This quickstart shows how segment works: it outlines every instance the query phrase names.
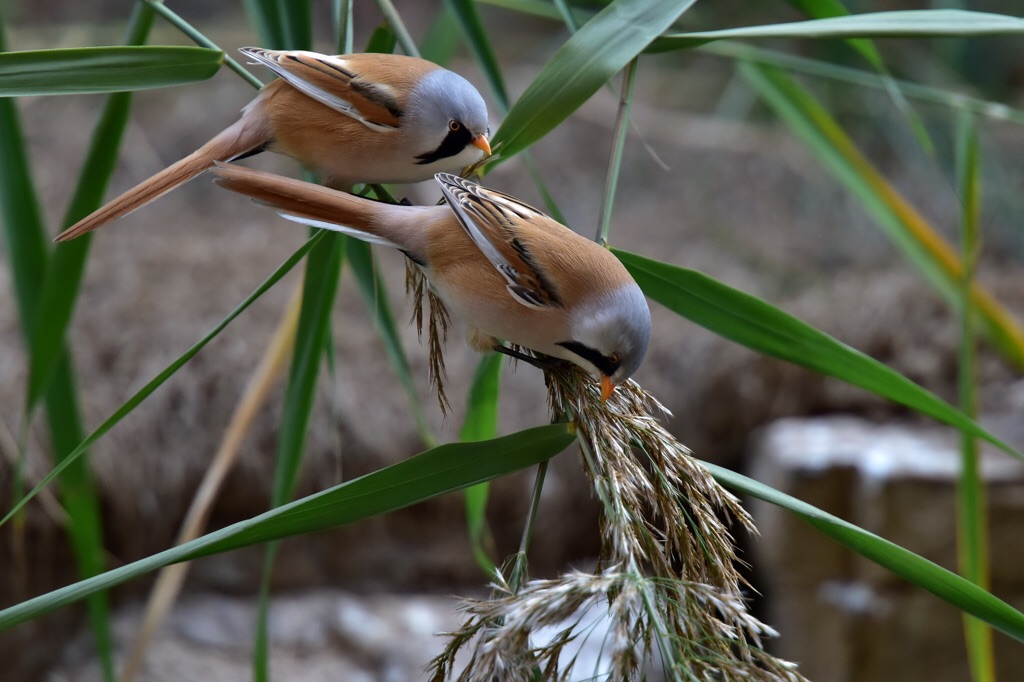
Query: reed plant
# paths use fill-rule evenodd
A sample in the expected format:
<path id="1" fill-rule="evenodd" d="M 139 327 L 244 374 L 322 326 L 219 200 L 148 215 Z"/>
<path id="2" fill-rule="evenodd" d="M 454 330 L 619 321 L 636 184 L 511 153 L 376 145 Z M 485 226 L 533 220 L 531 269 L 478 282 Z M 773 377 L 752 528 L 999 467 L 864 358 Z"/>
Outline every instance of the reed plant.
<path id="1" fill-rule="evenodd" d="M 123 46 L 0 53 L 0 196 L 5 246 L 30 366 L 18 436 L 22 459 L 38 420 L 48 431 L 54 469 L 29 491 L 20 464 L 11 465 L 3 532 L 16 540 L 29 502 L 54 485 L 65 514 L 81 580 L 0 610 L 0 630 L 85 599 L 106 680 L 117 676 L 105 590 L 172 564 L 257 543 L 267 543 L 262 622 L 254 649 L 254 678 L 269 679 L 265 615 L 276 540 L 350 523 L 458 490 L 467 490 L 467 523 L 493 590 L 491 597 L 466 603 L 466 621 L 432 665 L 435 679 L 570 679 L 575 658 L 566 653 L 569 643 L 589 635 L 578 627 L 584 614 L 595 609 L 607 616 L 605 677 L 640 680 L 656 661 L 671 679 L 801 679 L 798 667 L 775 658 L 763 648 L 774 631 L 750 615 L 728 521 L 754 530 L 736 494 L 754 496 L 788 509 L 842 544 L 962 610 L 974 680 L 994 680 L 990 628 L 1024 641 L 1024 615 L 988 592 L 983 483 L 977 473 L 976 443 L 983 440 L 1017 458 L 1023 455 L 977 423 L 973 348 L 983 338 L 1018 372 L 1024 365 L 1024 334 L 1012 314 L 976 281 L 981 206 L 978 131 L 993 120 L 1024 124 L 1024 112 L 954 90 L 908 82 L 883 57 L 877 41 L 928 38 L 986 41 L 990 35 L 1024 35 L 1024 19 L 969 11 L 927 10 L 850 14 L 841 2 L 786 2 L 805 18 L 787 23 L 765 23 L 769 9 L 750 10 L 751 22 L 729 4 L 688 0 L 616 0 L 600 3 L 530 0 L 448 0 L 435 6 L 436 23 L 419 44 L 403 23 L 401 6 L 376 0 L 384 21 L 367 46 L 352 46 L 352 2 L 332 1 L 335 51 L 396 49 L 441 60 L 460 42 L 479 65 L 503 119 L 491 142 L 496 154 L 476 171 L 480 173 L 527 151 L 603 87 L 615 89 L 620 99 L 596 239 L 615 243 L 612 215 L 637 73 L 658 54 L 697 49 L 734 64 L 736 76 L 857 200 L 908 261 L 947 301 L 962 330 L 960 405 L 951 405 L 883 364 L 776 307 L 708 276 L 643 254 L 615 251 L 651 300 L 729 340 L 861 388 L 960 431 L 965 454 L 959 514 L 962 578 L 886 540 L 747 478 L 702 461 L 661 427 L 657 400 L 631 382 L 604 404 L 593 386 L 571 368 L 547 372 L 552 423 L 498 437 L 495 428 L 502 362 L 486 356 L 467 391 L 469 407 L 459 443 L 438 444 L 426 425 L 411 374 L 390 309 L 374 306 L 378 329 L 428 449 L 404 461 L 301 499 L 293 499 L 320 369 L 329 357 L 330 319 L 340 271 L 350 267 L 366 296 L 379 301 L 382 281 L 369 247 L 315 229 L 305 243 L 217 325 L 90 433 L 84 429 L 66 336 L 89 253 L 90 237 L 53 247 L 49 238 L 101 204 L 119 152 L 134 90 L 206 80 L 224 66 L 245 72 L 172 7 L 146 0 L 134 4 Z M 305 270 L 297 314 L 284 318 L 278 341 L 259 377 L 288 365 L 272 503 L 267 513 L 200 536 L 210 495 L 197 508 L 193 529 L 174 547 L 112 570 L 106 563 L 100 509 L 88 466 L 88 449 L 157 389 L 286 273 L 301 264 Z M 485 549 L 487 481 L 527 467 L 539 467 L 533 502 L 539 499 L 547 461 L 574 442 L 601 506 L 603 548 L 597 570 L 531 581 L 528 544 L 535 516 L 525 522 L 522 550 L 498 569 Z M 886 92 L 916 140 L 935 165 L 933 132 L 915 111 L 922 101 L 954 111 L 962 245 L 949 245 L 857 146 L 838 118 L 802 79 L 808 77 Z M 20 123 L 17 96 L 109 93 L 63 225 L 44 225 Z M 565 25 L 564 41 L 518 97 L 510 96 L 482 9 L 485 4 Z M 309 0 L 247 0 L 242 3 L 258 33 L 253 40 L 269 48 L 312 49 L 312 4 Z M 845 48 L 843 63 L 766 49 L 757 41 L 781 38 L 788 47 L 827 39 Z M 155 20 L 171 22 L 197 44 L 194 48 L 145 45 Z M 443 324 L 435 302 L 426 319 L 434 375 L 443 377 Z M 557 216 L 558 187 L 543 184 L 544 169 L 528 159 L 526 166 Z M 694 7 L 712 31 L 687 31 Z M 468 668 L 456 670 L 453 659 L 460 647 L 471 652 Z M 538 644 L 536 631 L 555 626 L 557 635 Z M 253 409 L 240 409 L 236 428 L 243 431 Z M 223 471 L 209 484 L 213 496 Z"/>

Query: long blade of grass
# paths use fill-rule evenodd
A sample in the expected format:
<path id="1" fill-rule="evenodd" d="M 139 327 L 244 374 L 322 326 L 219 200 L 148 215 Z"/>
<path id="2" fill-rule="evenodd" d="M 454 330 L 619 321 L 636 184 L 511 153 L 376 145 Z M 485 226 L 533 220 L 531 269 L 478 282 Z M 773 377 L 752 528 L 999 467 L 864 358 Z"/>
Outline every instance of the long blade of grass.
<path id="1" fill-rule="evenodd" d="M 303 288 L 303 298 L 290 372 L 284 402 L 284 412 L 279 436 L 277 466 L 271 500 L 272 506 L 278 506 L 290 500 L 293 494 L 305 445 L 308 424 L 312 409 L 316 380 L 329 330 L 330 319 L 339 280 L 342 261 L 345 253 L 346 240 L 330 233 L 309 254 Z"/>
<path id="2" fill-rule="evenodd" d="M 578 31 L 580 25 L 567 0 L 552 0 L 563 22 L 572 34 Z"/>
<path id="3" fill-rule="evenodd" d="M 533 16 L 555 20 L 562 20 L 562 16 L 558 8 L 551 2 L 547 0 L 479 0 L 480 4 L 485 4 Z"/>
<path id="4" fill-rule="evenodd" d="M 806 503 L 735 472 L 704 462 L 703 464 L 722 485 L 737 492 L 757 498 L 791 511 L 818 530 L 852 550 L 960 609 L 975 616 L 1017 640 L 1024 641 L 1024 614 L 981 588 L 932 562 L 893 543 Z"/>
<path id="5" fill-rule="evenodd" d="M 509 109 L 509 99 L 500 66 L 478 13 L 476 3 L 471 0 L 445 0 L 444 4 L 456 19 L 465 41 L 488 81 L 492 94 L 503 112 Z"/>
<path id="6" fill-rule="evenodd" d="M 616 118 L 612 148 L 606 179 L 601 210 L 599 217 L 596 241 L 606 245 L 610 228 L 614 202 L 629 123 L 629 118 L 635 82 L 635 73 L 638 61 L 634 59 L 627 66 L 624 72 L 622 90 Z"/>
<path id="7" fill-rule="evenodd" d="M 223 63 L 223 53 L 218 50 L 188 46 L 108 46 L 9 52 L 0 54 L 0 97 L 106 93 L 167 87 L 205 80 L 213 76 Z"/>
<path id="8" fill-rule="evenodd" d="M 295 341 L 301 291 L 296 288 L 285 314 L 257 367 L 251 376 L 225 430 L 220 444 L 196 491 L 179 531 L 176 541 L 179 545 L 199 537 L 203 531 L 225 480 L 229 477 L 253 423 L 258 417 L 268 394 L 283 374 L 287 361 L 291 356 Z M 143 665 L 147 648 L 179 595 L 190 568 L 188 561 L 162 568 L 158 575 L 149 596 L 143 618 L 136 630 L 134 643 L 121 668 L 119 682 L 131 682 Z"/>
<path id="9" fill-rule="evenodd" d="M 353 32 L 352 9 L 352 0 L 332 0 L 332 17 L 334 26 L 335 44 L 335 48 L 338 54 L 349 54 L 353 49 Z"/>
<path id="10" fill-rule="evenodd" d="M 773 50 L 760 48 L 736 42 L 724 41 L 700 46 L 700 51 L 725 57 L 780 67 L 786 70 L 871 88 L 888 89 L 886 83 L 878 74 Z M 995 120 L 1005 120 L 1024 125 L 1024 111 L 1010 107 L 1003 103 L 982 99 L 946 89 L 900 80 L 894 83 L 901 93 L 912 99 L 940 105 L 956 110 L 967 111 Z"/>
<path id="11" fill-rule="evenodd" d="M 165 20 L 180 31 L 199 46 L 222 51 L 213 41 L 159 0 L 141 0 Z M 225 52 L 223 58 L 225 65 L 258 89 L 263 86 L 263 82 L 243 67 L 240 63 Z"/>
<path id="12" fill-rule="evenodd" d="M 807 39 L 894 38 L 956 37 L 1019 34 L 1024 33 L 1024 20 L 1011 16 L 992 13 L 957 10 L 905 10 L 868 13 L 778 24 L 771 24 L 720 30 L 669 34 L 660 37 L 652 46 L 652 50 L 657 51 L 688 48 L 714 40 L 780 38 Z"/>
<path id="13" fill-rule="evenodd" d="M 310 252 L 303 284 L 303 295 L 296 341 L 284 402 L 270 506 L 277 507 L 292 499 L 304 454 L 309 421 L 311 416 L 320 364 L 329 345 L 331 316 L 348 238 L 334 233 Z M 269 642 L 268 621 L 272 575 L 279 544 L 271 543 L 266 548 L 261 586 L 259 591 L 253 655 L 253 678 L 259 682 L 269 680 Z M 379 51 L 389 43 L 394 34 L 387 26 L 374 32 L 366 51 Z"/>
<path id="14" fill-rule="evenodd" d="M 366 305 L 373 317 L 388 356 L 401 384 L 407 395 L 415 422 L 421 437 L 429 446 L 438 443 L 427 421 L 417 392 L 410 365 L 400 338 L 394 315 L 389 302 L 383 280 L 380 276 L 370 245 L 363 241 L 353 240 L 347 245 L 347 257 Z"/>
<path id="15" fill-rule="evenodd" d="M 468 0 L 446 0 L 446 6 L 455 17 L 466 42 L 485 75 L 500 113 L 504 116 L 509 112 L 509 100 L 503 77 L 489 38 L 476 10 L 475 3 Z M 552 193 L 548 189 L 539 169 L 533 159 L 528 153 L 523 153 L 522 160 L 541 195 L 545 207 L 550 215 L 560 222 L 565 223 L 565 219 Z M 481 175 L 485 174 L 489 170 L 485 167 L 480 169 Z"/>
<path id="16" fill-rule="evenodd" d="M 279 8 L 278 15 L 282 21 L 281 31 L 288 49 L 307 50 L 313 49 L 311 0 L 278 0 L 277 4 Z"/>
<path id="17" fill-rule="evenodd" d="M 284 22 L 280 14 L 281 9 L 277 0 L 243 0 L 246 13 L 259 35 L 261 45 L 270 49 L 287 49 L 288 45 L 284 35 Z"/>
<path id="18" fill-rule="evenodd" d="M 475 442 L 494 438 L 497 432 L 502 362 L 503 356 L 496 353 L 489 353 L 483 356 L 476 369 L 467 399 L 467 409 L 464 421 L 459 433 L 459 439 L 463 442 Z M 490 576 L 494 576 L 495 566 L 492 559 L 494 543 L 486 518 L 486 508 L 489 495 L 489 483 L 485 482 L 465 489 L 465 506 L 468 530 L 475 559 L 482 570 Z"/>
<path id="19" fill-rule="evenodd" d="M 720 335 L 757 351 L 839 379 L 906 406 L 989 442 L 1023 460 L 1024 456 L 991 434 L 957 409 L 888 367 L 758 298 L 732 288 L 699 272 L 650 259 L 628 252 L 612 249 L 647 295 L 676 313 Z"/>
<path id="20" fill-rule="evenodd" d="M 455 17 L 446 5 L 442 5 L 435 14 L 419 45 L 420 54 L 422 58 L 440 65 L 448 64 L 457 52 L 462 42 L 463 34 Z"/>
<path id="21" fill-rule="evenodd" d="M 837 17 L 849 16 L 850 12 L 840 0 L 786 0 L 788 4 L 792 5 L 804 14 L 814 19 L 825 19 Z M 846 42 L 864 57 L 875 69 L 884 68 L 884 63 L 879 53 L 870 40 L 859 38 L 850 38 Z"/>
<path id="22" fill-rule="evenodd" d="M 912 130 L 922 147 L 930 156 L 934 156 L 934 145 L 925 126 L 900 89 L 874 44 L 870 40 L 861 38 L 851 38 L 846 41 L 848 45 L 858 52 L 879 74 L 891 99 L 907 120 Z M 807 15 L 815 19 L 831 18 L 850 15 L 849 10 L 838 0 L 786 0 L 792 5 Z"/>
<path id="23" fill-rule="evenodd" d="M 0 182 L 6 189 L 9 180 L 18 195 L 1 199 L 5 205 L 14 204 L 6 211 L 8 234 L 18 233 L 14 272 L 23 279 L 18 285 L 19 295 L 31 288 L 32 294 L 19 296 L 23 331 L 27 339 L 31 366 L 38 366 L 42 354 L 40 328 L 49 323 L 53 280 L 72 273 L 67 289 L 60 294 L 68 301 L 66 308 L 69 319 L 87 249 L 87 242 L 69 251 L 59 251 L 46 268 L 45 234 L 31 182 L 15 109 L 11 100 L 2 100 L 4 143 L 0 145 L 10 153 L 3 155 L 4 169 Z M 86 577 L 102 572 L 105 563 L 100 506 L 87 460 L 72 456 L 84 433 L 79 410 L 72 366 L 63 342 L 66 318 L 53 331 L 55 342 L 49 349 L 53 379 L 45 393 L 50 438 L 58 466 L 64 469 L 60 487 L 62 501 L 69 518 L 69 533 L 79 573 Z M 112 169 L 130 102 L 130 94 L 122 93 L 111 96 L 101 117 L 69 211 L 86 213 L 98 204 Z M 88 612 L 104 679 L 114 680 L 113 645 L 109 624 L 109 607 L 104 593 L 89 597 Z M 136 45 L 145 42 L 152 25 L 153 11 L 136 4 L 128 23 L 126 42 Z M 25 409 L 25 424 L 30 423 L 35 402 L 30 402 Z M 0 50 L 4 49 L 2 19 L 0 17 Z M 17 264 L 23 257 L 29 269 L 19 271 Z"/>
<path id="24" fill-rule="evenodd" d="M 206 535 L 199 539 L 26 601 L 0 612 L 0 631 L 80 600 L 90 594 L 118 585 L 169 564 L 301 534 L 325 530 L 412 505 L 430 498 L 499 477 L 553 457 L 571 444 L 574 438 L 565 424 L 553 424 L 530 429 L 489 441 L 441 445 L 396 464 L 288 504 Z"/>
<path id="25" fill-rule="evenodd" d="M 981 198 L 978 140 L 974 120 L 970 113 L 959 116 L 957 129 L 956 154 L 959 194 L 961 202 L 961 259 L 964 265 L 960 289 L 961 335 L 958 368 L 959 400 L 961 411 L 974 420 L 977 415 L 977 376 L 971 288 L 979 254 Z M 961 575 L 978 586 L 988 590 L 990 575 L 985 486 L 981 476 L 976 438 L 972 434 L 961 433 L 961 471 L 957 488 L 958 567 Z M 968 658 L 974 682 L 992 682 L 995 678 L 994 655 L 991 629 L 983 622 L 964 614 L 964 628 Z"/>
<path id="26" fill-rule="evenodd" d="M 271 507 L 279 507 L 292 499 L 304 455 L 309 422 L 312 412 L 319 368 L 330 333 L 330 320 L 348 238 L 331 233 L 310 251 L 302 287 L 303 294 L 294 350 L 284 400 L 271 499 Z M 255 680 L 269 680 L 268 631 L 269 596 L 273 567 L 279 545 L 271 542 L 265 554 L 253 659 Z"/>
<path id="27" fill-rule="evenodd" d="M 49 473 L 0 520 L 0 526 L 6 524 L 37 494 L 83 455 L 87 449 L 134 409 L 229 325 L 239 315 L 297 265 L 311 248 L 321 240 L 325 233 L 322 231 L 315 234 L 280 266 L 230 313 L 198 341 L 122 405 L 95 430 L 84 439 Z"/>
<path id="28" fill-rule="evenodd" d="M 400 15 L 390 0 L 375 0 L 387 23 L 405 54 L 416 57 L 420 56 L 419 50 L 402 20 Z"/>
<path id="29" fill-rule="evenodd" d="M 651 41 L 672 25 L 675 20 L 693 4 L 694 0 L 615 0 L 589 21 L 562 46 L 513 106 L 494 137 L 492 145 L 502 158 L 508 158 L 532 145 L 568 117 L 615 74 L 646 48 Z"/>
<path id="30" fill-rule="evenodd" d="M 342 235 L 332 235 L 310 253 L 303 285 L 303 297 L 296 342 L 285 398 L 271 501 L 272 506 L 279 506 L 292 498 L 302 460 L 317 380 L 318 369 L 330 337 L 330 319 L 347 241 Z M 263 23 L 278 24 L 264 27 L 268 34 L 272 31 L 285 49 L 312 49 L 312 14 L 309 0 L 266 0 L 253 9 Z M 267 623 L 270 583 L 277 547 L 273 544 L 267 547 L 259 599 L 259 609 L 253 658 L 254 680 L 269 680 L 269 663 Z M 335 5 L 335 41 L 349 45 L 351 8 Z"/>
<path id="31" fill-rule="evenodd" d="M 860 152 L 839 125 L 813 97 L 779 69 L 761 64 L 742 63 L 741 72 L 810 148 L 833 175 L 858 197 L 863 205 L 889 237 L 939 292 L 955 305 L 959 305 L 958 292 L 963 266 L 953 247 L 897 192 Z M 1004 357 L 1019 368 L 1024 368 L 1024 331 L 1010 313 L 975 282 L 972 286 L 972 298 L 983 332 Z"/>

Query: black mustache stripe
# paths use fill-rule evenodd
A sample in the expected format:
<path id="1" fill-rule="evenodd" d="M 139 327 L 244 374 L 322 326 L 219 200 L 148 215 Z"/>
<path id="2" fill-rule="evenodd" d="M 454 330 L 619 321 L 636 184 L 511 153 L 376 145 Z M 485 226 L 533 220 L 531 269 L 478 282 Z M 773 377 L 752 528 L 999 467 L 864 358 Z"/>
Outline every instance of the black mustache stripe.
<path id="1" fill-rule="evenodd" d="M 454 156 L 463 151 L 472 140 L 473 136 L 466 126 L 460 124 L 457 130 L 451 131 L 449 133 L 442 142 L 435 150 L 416 156 L 417 161 L 417 165 L 425 165 Z"/>

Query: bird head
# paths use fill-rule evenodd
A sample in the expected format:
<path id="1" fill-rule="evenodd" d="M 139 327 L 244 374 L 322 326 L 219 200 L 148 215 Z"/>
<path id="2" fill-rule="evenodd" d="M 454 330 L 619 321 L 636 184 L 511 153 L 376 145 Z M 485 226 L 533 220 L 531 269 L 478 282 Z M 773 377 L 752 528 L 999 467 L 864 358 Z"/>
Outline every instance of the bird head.
<path id="1" fill-rule="evenodd" d="M 569 351 L 570 360 L 590 373 L 601 381 L 602 399 L 607 400 L 617 386 L 628 378 L 639 368 L 646 354 L 651 334 L 651 321 L 649 308 L 641 290 L 635 283 L 630 282 L 609 293 L 593 297 L 575 311 L 572 322 L 572 339 L 556 344 Z"/>
<path id="2" fill-rule="evenodd" d="M 406 125 L 421 144 L 422 151 L 416 157 L 418 165 L 436 164 L 437 169 L 446 169 L 455 172 L 482 159 L 485 154 L 490 154 L 488 119 L 486 105 L 476 88 L 463 77 L 444 69 L 436 69 L 426 74 L 413 92 Z"/>

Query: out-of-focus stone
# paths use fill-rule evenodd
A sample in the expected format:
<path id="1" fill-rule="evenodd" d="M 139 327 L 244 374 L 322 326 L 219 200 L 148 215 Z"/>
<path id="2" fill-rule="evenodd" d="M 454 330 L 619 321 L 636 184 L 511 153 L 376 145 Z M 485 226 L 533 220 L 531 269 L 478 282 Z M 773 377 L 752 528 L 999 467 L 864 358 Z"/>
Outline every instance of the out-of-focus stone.
<path id="1" fill-rule="evenodd" d="M 454 600 L 438 596 L 406 595 L 399 597 L 387 595 L 359 596 L 335 590 L 320 590 L 297 595 L 274 596 L 268 622 L 271 673 L 274 679 L 311 681 L 398 682 L 424 678 L 424 666 L 441 651 L 445 641 L 436 634 L 459 627 Z M 256 613 L 255 598 L 204 593 L 189 596 L 175 607 L 168 621 L 152 642 L 137 682 L 178 682 L 185 680 L 246 681 L 252 679 L 252 651 Z M 50 682 L 94 682 L 102 678 L 86 636 L 65 650 L 63 660 L 48 674 Z M 138 603 L 118 610 L 113 622 L 118 655 L 123 657 L 134 643 L 141 612 Z"/>
<path id="2" fill-rule="evenodd" d="M 817 682 L 873 682 L 877 680 L 960 681 L 968 677 L 960 611 L 885 569 L 849 551 L 788 511 L 761 501 L 752 501 L 750 507 L 762 535 L 753 546 L 753 562 L 767 603 L 767 621 L 782 633 L 774 643 L 780 657 L 798 662 L 805 675 Z M 957 432 L 937 427 L 874 424 L 854 416 L 780 420 L 762 430 L 753 449 L 751 476 L 781 491 L 811 503 L 921 555 L 950 570 L 956 570 L 955 490 L 960 458 Z M 992 592 L 1014 605 L 1024 604 L 1024 565 L 1012 555 L 1019 550 L 1020 527 L 1024 527 L 1024 465 L 1002 453 L 983 447 L 982 474 L 987 484 L 993 571 Z M 1023 669 L 1024 651 L 1018 646 L 997 647 L 998 667 L 1007 671 Z"/>

